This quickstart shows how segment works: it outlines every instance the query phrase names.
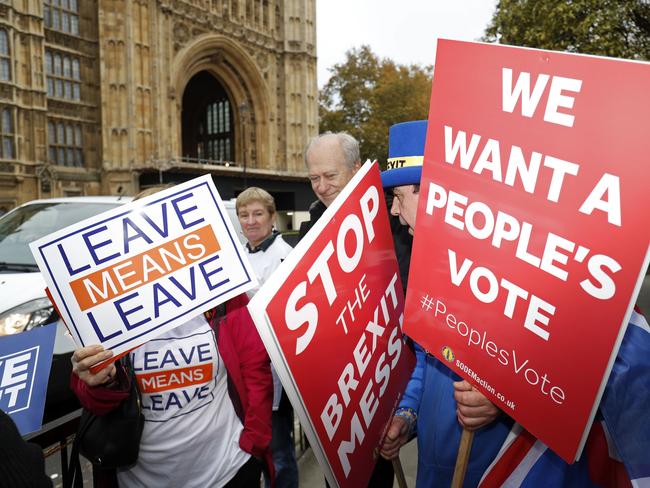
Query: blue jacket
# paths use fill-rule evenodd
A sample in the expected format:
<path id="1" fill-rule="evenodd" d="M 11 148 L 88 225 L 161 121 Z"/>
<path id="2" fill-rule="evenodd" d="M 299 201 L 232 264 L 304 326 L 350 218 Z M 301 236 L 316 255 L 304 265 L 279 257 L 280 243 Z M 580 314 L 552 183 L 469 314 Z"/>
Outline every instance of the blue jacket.
<path id="1" fill-rule="evenodd" d="M 454 391 L 453 382 L 462 380 L 444 364 L 415 344 L 417 362 L 400 404 L 400 408 L 412 408 L 417 414 L 418 463 L 416 488 L 449 487 L 451 483 L 462 429 L 456 417 L 456 402 L 453 396 Z M 504 414 L 493 423 L 477 431 L 474 437 L 470 459 L 464 482 L 464 487 L 473 487 L 477 486 L 483 474 L 498 452 L 512 425 L 512 420 Z"/>

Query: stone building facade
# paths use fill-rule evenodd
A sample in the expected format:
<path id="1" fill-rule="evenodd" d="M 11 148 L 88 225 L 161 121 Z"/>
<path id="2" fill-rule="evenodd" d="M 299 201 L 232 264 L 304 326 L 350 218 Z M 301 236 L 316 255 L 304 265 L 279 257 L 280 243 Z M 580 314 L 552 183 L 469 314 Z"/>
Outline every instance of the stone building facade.
<path id="1" fill-rule="evenodd" d="M 177 182 L 210 172 L 225 199 L 249 185 L 255 184 L 271 190 L 282 209 L 305 209 L 313 196 L 307 182 L 301 151 L 309 138 L 317 133 L 317 106 L 315 0 L 0 0 L 0 208 L 6 209 L 32 199 L 76 195 L 132 195 L 143 187 L 162 182 Z"/>

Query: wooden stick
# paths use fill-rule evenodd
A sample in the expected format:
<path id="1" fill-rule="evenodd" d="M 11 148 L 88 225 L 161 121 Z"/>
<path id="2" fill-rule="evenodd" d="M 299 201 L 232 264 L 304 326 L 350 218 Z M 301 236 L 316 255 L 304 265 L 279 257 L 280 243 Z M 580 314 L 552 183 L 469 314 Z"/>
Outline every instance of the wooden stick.
<path id="1" fill-rule="evenodd" d="M 469 460 L 474 433 L 465 429 L 463 429 L 460 442 L 451 488 L 462 488 Z"/>
<path id="2" fill-rule="evenodd" d="M 396 457 L 392 462 L 395 474 L 398 484 L 399 488 L 407 488 L 405 477 L 401 463 L 400 457 Z"/>

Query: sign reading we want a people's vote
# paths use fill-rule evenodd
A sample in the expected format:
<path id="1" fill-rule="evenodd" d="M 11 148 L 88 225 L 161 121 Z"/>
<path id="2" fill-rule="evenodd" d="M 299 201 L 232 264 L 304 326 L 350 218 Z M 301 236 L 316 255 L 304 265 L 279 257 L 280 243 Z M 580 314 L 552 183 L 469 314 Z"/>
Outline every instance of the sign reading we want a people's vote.
<path id="1" fill-rule="evenodd" d="M 31 248 L 54 301 L 76 343 L 80 346 L 99 344 L 119 355 L 227 300 L 255 286 L 257 281 L 210 176 L 206 175 L 119 207 L 51 234 L 31 244 Z"/>
<path id="2" fill-rule="evenodd" d="M 650 64 L 646 63 L 485 44 L 441 41 L 438 46 L 405 318 L 405 332 L 483 392 L 490 400 L 570 463 L 579 456 L 625 330 L 648 263 L 650 203 L 648 156 L 650 152 Z"/>

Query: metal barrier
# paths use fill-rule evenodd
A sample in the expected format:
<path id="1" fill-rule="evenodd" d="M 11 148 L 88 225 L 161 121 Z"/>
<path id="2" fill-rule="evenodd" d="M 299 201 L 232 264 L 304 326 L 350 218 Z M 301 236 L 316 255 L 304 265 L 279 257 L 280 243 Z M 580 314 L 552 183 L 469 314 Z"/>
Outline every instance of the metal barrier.
<path id="1" fill-rule="evenodd" d="M 297 460 L 306 452 L 309 447 L 309 443 L 307 439 L 303 429 L 300 423 L 294 415 L 294 428 L 292 433 L 294 441 L 296 458 Z"/>
<path id="2" fill-rule="evenodd" d="M 72 443 L 79 424 L 82 409 L 78 409 L 68 414 L 44 425 L 41 429 L 25 436 L 25 440 L 39 445 L 43 451 L 45 459 L 46 458 L 60 452 L 61 471 L 64 485 L 67 479 L 68 455 L 67 446 Z"/>
<path id="3" fill-rule="evenodd" d="M 198 164 L 206 164 L 219 166 L 230 167 L 239 167 L 240 165 L 239 163 L 232 161 L 217 160 L 204 158 L 194 158 L 183 156 L 183 157 L 172 159 L 176 162 Z"/>
<path id="4" fill-rule="evenodd" d="M 44 457 L 47 458 L 58 453 L 60 456 L 60 466 L 64 485 L 67 480 L 67 470 L 69 462 L 67 447 L 72 444 L 79 424 L 82 409 L 78 409 L 68 414 L 44 425 L 40 430 L 24 436 L 25 440 L 39 445 L 43 451 Z M 300 423 L 295 418 L 294 425 L 293 435 L 296 451 L 296 459 L 298 459 L 309 449 L 309 444 Z M 97 474 L 93 469 L 92 475 L 94 481 Z"/>

